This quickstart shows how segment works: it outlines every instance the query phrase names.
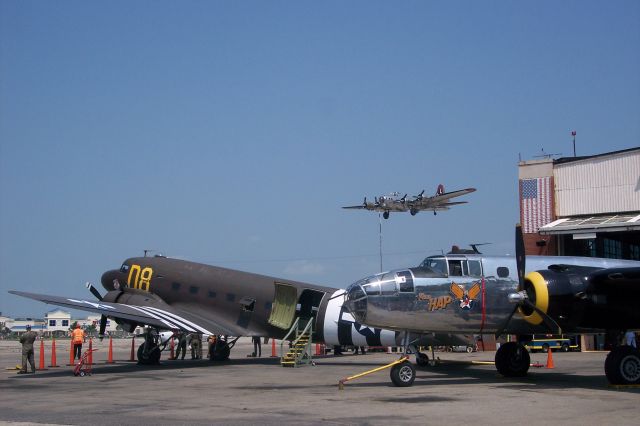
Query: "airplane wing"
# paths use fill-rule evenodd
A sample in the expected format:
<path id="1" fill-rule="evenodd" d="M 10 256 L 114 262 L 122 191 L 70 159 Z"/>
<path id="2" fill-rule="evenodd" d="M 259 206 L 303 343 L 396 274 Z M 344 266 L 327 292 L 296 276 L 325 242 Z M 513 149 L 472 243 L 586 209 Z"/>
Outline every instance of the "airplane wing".
<path id="1" fill-rule="evenodd" d="M 430 207 L 442 205 L 452 205 L 462 203 L 466 202 L 463 201 L 448 203 L 447 200 L 467 194 L 475 191 L 475 188 L 468 188 L 466 189 L 461 189 L 457 191 L 447 192 L 443 194 L 437 195 L 432 196 L 434 197 L 424 197 L 420 202 L 420 207 Z"/>
<path id="2" fill-rule="evenodd" d="M 10 290 L 9 293 L 43 302 L 68 308 L 77 309 L 135 322 L 142 325 L 146 325 L 169 330 L 179 330 L 189 332 L 197 332 L 209 335 L 216 334 L 239 336 L 244 334 L 243 329 L 230 324 L 221 317 L 216 317 L 209 313 L 206 319 L 199 315 L 191 313 L 188 306 L 175 307 L 166 305 L 162 307 L 133 305 L 100 301 L 93 301 L 17 291 Z"/>
<path id="3" fill-rule="evenodd" d="M 350 206 L 345 206 L 341 208 L 345 209 L 369 209 L 369 208 L 361 204 L 362 205 Z"/>

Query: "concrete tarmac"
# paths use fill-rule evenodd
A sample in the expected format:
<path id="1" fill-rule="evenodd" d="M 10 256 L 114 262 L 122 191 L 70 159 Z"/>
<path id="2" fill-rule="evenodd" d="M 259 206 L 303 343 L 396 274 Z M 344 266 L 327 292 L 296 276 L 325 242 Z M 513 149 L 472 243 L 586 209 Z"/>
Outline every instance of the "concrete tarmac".
<path id="1" fill-rule="evenodd" d="M 97 342 L 92 376 L 74 377 L 70 366 L 49 369 L 32 375 L 17 375 L 15 370 L 0 373 L 0 424 L 139 425 L 214 424 L 237 425 L 253 424 L 276 425 L 319 424 L 358 425 L 435 424 L 439 425 L 476 424 L 509 425 L 517 423 L 577 425 L 609 424 L 636 425 L 640 416 L 640 388 L 619 389 L 608 387 L 603 368 L 606 353 L 553 353 L 555 369 L 532 368 L 528 377 L 520 379 L 504 378 L 497 374 L 493 365 L 470 365 L 468 361 L 493 361 L 494 352 L 462 353 L 435 352 L 444 362 L 438 366 L 419 368 L 416 381 L 410 389 L 392 386 L 387 370 L 345 384 L 344 390 L 338 390 L 338 380 L 392 362 L 399 355 L 382 353 L 318 357 L 314 366 L 291 369 L 280 367 L 277 358 L 271 358 L 271 345 L 263 345 L 263 358 L 246 357 L 253 349 L 250 338 L 242 338 L 232 351 L 230 361 L 189 360 L 168 361 L 165 353 L 159 366 L 141 366 L 129 361 L 131 340 L 114 340 L 114 364 L 105 364 L 109 341 Z M 0 341 L 0 366 L 13 367 L 20 362 L 20 344 L 14 341 Z M 69 362 L 69 340 L 57 341 L 57 362 L 62 365 Z M 547 354 L 532 354 L 532 362 L 546 363 Z M 50 364 L 50 341 L 45 341 L 45 365 Z M 39 360 L 38 342 L 36 348 L 36 366 Z"/>

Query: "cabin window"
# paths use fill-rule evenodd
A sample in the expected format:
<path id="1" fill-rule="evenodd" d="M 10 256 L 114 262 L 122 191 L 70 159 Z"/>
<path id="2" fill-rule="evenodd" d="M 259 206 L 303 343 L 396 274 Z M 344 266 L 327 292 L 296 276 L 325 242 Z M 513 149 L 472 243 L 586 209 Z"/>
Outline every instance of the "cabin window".
<path id="1" fill-rule="evenodd" d="M 120 267 L 120 272 L 127 272 L 129 269 L 129 265 L 125 264 L 122 264 L 121 269 Z"/>
<path id="2" fill-rule="evenodd" d="M 229 293 L 226 296 L 226 300 L 229 302 L 234 302 L 236 297 L 235 294 Z"/>
<path id="3" fill-rule="evenodd" d="M 380 276 L 373 276 L 373 277 L 366 279 L 362 285 L 361 285 L 366 295 L 373 295 L 375 296 L 380 295 Z"/>
<path id="4" fill-rule="evenodd" d="M 498 267 L 497 269 L 497 273 L 498 277 L 503 278 L 507 278 L 509 275 L 509 269 L 506 267 Z"/>
<path id="5" fill-rule="evenodd" d="M 181 284 L 177 282 L 172 282 L 171 288 L 175 291 L 179 291 L 179 290 L 181 286 Z"/>
<path id="6" fill-rule="evenodd" d="M 199 290 L 199 287 L 195 286 L 190 286 L 189 291 L 190 294 L 197 294 Z"/>
<path id="7" fill-rule="evenodd" d="M 399 285 L 399 292 L 414 292 L 414 286 L 413 277 L 410 271 L 401 271 L 397 273 L 397 281 Z"/>
<path id="8" fill-rule="evenodd" d="M 216 292 L 214 291 L 209 290 L 208 293 L 208 297 L 211 298 L 215 298 L 216 296 Z"/>
<path id="9" fill-rule="evenodd" d="M 380 285 L 382 295 L 393 295 L 397 293 L 397 290 L 395 273 L 386 273 L 382 278 Z"/>
<path id="10" fill-rule="evenodd" d="M 468 263 L 469 275 L 473 277 L 478 277 L 482 276 L 482 270 L 480 261 L 474 260 L 469 260 Z"/>

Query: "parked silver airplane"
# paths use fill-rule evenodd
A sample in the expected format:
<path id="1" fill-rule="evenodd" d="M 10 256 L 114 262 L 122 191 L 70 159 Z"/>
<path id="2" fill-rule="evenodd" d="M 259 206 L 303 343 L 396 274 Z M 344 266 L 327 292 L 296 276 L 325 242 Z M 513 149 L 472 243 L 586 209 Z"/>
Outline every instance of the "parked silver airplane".
<path id="1" fill-rule="evenodd" d="M 577 257 L 525 256 L 521 228 L 516 229 L 516 257 L 483 255 L 478 253 L 452 254 L 427 257 L 418 267 L 381 273 L 359 280 L 348 287 L 345 305 L 356 322 L 370 326 L 406 332 L 406 336 L 433 333 L 481 334 L 486 333 L 524 335 L 554 332 L 590 333 L 612 330 L 640 329 L 640 311 L 637 307 L 640 291 L 640 261 Z M 605 374 L 612 384 L 640 384 L 640 351 L 629 346 L 620 346 L 611 351 L 605 362 Z M 530 357 L 524 346 L 515 341 L 500 346 L 495 356 L 496 369 L 504 376 L 525 376 L 530 366 Z M 410 386 L 415 378 L 415 368 L 408 361 L 392 367 L 391 380 L 398 386 Z M 406 353 L 416 354 L 416 362 L 422 366 L 429 358 L 417 351 L 416 344 L 407 338 L 403 345 Z"/>
<path id="2" fill-rule="evenodd" d="M 424 190 L 417 195 L 407 199 L 408 193 L 400 198 L 400 193 L 394 192 L 390 194 L 374 197 L 374 202 L 368 202 L 365 196 L 363 204 L 352 206 L 345 206 L 344 209 L 365 209 L 371 211 L 382 212 L 385 219 L 389 218 L 390 212 L 405 212 L 409 211 L 412 216 L 416 215 L 420 211 L 433 211 L 434 215 L 439 211 L 449 210 L 451 206 L 468 203 L 464 201 L 453 202 L 448 200 L 476 191 L 474 187 L 445 193 L 444 186 L 440 183 L 434 196 L 424 196 Z"/>

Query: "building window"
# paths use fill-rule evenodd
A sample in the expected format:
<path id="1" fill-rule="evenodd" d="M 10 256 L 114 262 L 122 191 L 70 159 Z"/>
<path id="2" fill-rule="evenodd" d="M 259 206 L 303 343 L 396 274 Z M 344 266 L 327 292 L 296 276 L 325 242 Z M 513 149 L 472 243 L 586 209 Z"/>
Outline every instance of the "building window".
<path id="1" fill-rule="evenodd" d="M 49 326 L 51 327 L 55 327 L 56 325 L 56 320 L 49 320 Z"/>
<path id="2" fill-rule="evenodd" d="M 69 325 L 69 320 L 62 320 L 62 326 L 64 327 L 68 327 Z"/>
<path id="3" fill-rule="evenodd" d="M 620 259 L 622 256 L 622 245 L 620 241 L 612 240 L 613 239 L 603 238 L 603 257 L 606 258 Z"/>

